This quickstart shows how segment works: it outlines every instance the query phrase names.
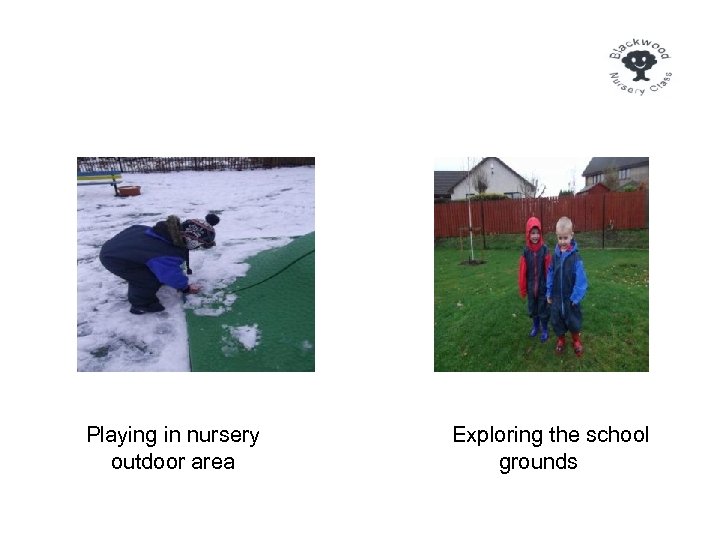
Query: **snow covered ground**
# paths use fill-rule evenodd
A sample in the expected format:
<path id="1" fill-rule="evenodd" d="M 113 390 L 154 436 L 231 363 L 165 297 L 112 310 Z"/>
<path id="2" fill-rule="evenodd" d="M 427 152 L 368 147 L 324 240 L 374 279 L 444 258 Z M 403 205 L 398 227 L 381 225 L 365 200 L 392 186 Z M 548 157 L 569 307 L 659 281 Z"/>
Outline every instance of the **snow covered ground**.
<path id="1" fill-rule="evenodd" d="M 77 335 L 79 371 L 188 371 L 189 365 L 184 309 L 191 309 L 209 316 L 218 312 L 209 307 L 209 303 L 231 305 L 234 295 L 224 295 L 223 290 L 238 277 L 245 275 L 249 268 L 246 259 L 264 250 L 285 245 L 295 237 L 314 231 L 314 167 L 244 171 L 222 171 L 139 174 L 123 174 L 123 186 L 140 185 L 142 193 L 139 197 L 116 198 L 110 185 L 81 186 L 77 187 L 78 291 Z M 157 314 L 134 315 L 129 313 L 126 283 L 103 268 L 98 259 L 99 250 L 105 241 L 132 224 L 152 225 L 172 214 L 179 216 L 181 220 L 204 217 L 209 212 L 215 212 L 222 219 L 215 228 L 217 246 L 209 250 L 197 250 L 190 253 L 191 283 L 199 283 L 204 288 L 200 295 L 188 295 L 185 304 L 181 294 L 171 288 L 162 286 L 158 295 L 167 311 Z M 255 336 L 247 334 L 241 340 L 247 347 Z"/>

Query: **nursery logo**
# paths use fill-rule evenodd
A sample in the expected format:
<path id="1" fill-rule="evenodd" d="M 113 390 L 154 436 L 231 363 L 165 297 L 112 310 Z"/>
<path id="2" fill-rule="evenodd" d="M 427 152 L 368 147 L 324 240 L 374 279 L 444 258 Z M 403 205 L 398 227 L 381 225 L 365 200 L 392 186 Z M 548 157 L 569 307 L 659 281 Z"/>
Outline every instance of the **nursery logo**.
<path id="1" fill-rule="evenodd" d="M 610 78 L 615 87 L 624 92 L 642 97 L 660 92 L 667 88 L 672 79 L 671 56 L 668 50 L 658 42 L 646 39 L 633 38 L 612 49 L 609 54 L 610 64 Z"/>

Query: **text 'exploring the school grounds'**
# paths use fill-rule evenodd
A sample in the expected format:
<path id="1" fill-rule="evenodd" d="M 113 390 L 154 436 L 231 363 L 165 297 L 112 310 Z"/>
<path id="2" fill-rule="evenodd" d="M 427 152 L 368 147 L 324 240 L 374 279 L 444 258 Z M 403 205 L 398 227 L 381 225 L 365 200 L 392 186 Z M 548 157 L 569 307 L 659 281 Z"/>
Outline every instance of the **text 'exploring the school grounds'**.
<path id="1" fill-rule="evenodd" d="M 595 445 L 626 444 L 647 444 L 649 440 L 649 429 L 647 425 L 641 428 L 617 428 L 612 426 L 584 430 L 576 429 L 568 429 L 558 426 L 554 426 L 548 429 L 520 429 L 517 425 L 511 428 L 498 428 L 494 426 L 483 428 L 475 428 L 456 424 L 453 428 L 453 442 L 473 445 L 482 448 L 492 445 L 503 445 L 503 451 L 510 445 L 523 445 L 531 450 L 527 453 L 535 453 L 536 449 L 549 445 L 586 443 Z M 499 472 L 505 476 L 514 471 L 534 469 L 539 470 L 574 470 L 578 468 L 580 459 L 563 449 L 562 455 L 555 451 L 552 455 L 537 456 L 531 455 L 503 455 L 499 457 Z"/>

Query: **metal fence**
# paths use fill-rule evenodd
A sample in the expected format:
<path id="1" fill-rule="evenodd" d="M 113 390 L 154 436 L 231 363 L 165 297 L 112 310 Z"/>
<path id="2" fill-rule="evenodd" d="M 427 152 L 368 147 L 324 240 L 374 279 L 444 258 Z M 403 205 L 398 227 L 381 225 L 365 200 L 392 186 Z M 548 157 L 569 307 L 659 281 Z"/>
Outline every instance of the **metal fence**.
<path id="1" fill-rule="evenodd" d="M 211 170 L 242 170 L 315 165 L 315 157 L 77 157 L 77 172 L 111 171 L 147 173 L 156 172 L 172 172 L 190 170 L 202 171 Z"/>

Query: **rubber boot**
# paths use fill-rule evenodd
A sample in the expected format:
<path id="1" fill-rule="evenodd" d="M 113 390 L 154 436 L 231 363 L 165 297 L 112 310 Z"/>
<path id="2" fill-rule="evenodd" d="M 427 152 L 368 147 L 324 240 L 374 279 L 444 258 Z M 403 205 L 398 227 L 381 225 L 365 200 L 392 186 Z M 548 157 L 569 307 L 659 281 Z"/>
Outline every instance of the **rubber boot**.
<path id="1" fill-rule="evenodd" d="M 584 352 L 584 348 L 580 340 L 580 332 L 576 333 L 572 333 L 573 348 L 575 353 L 577 357 L 581 357 Z"/>
<path id="2" fill-rule="evenodd" d="M 531 338 L 536 336 L 539 330 L 539 318 L 534 316 L 533 321 L 533 326 L 529 334 L 529 338 L 530 336 Z"/>
<path id="3" fill-rule="evenodd" d="M 164 311 L 165 307 L 158 302 L 149 305 L 141 306 L 131 306 L 130 313 L 138 315 L 141 315 L 145 313 L 151 313 Z"/>
<path id="4" fill-rule="evenodd" d="M 541 342 L 544 343 L 548 340 L 548 326 L 546 321 L 542 323 L 542 331 L 540 339 Z"/>
<path id="5" fill-rule="evenodd" d="M 566 345 L 565 335 L 563 335 L 558 337 L 555 348 L 555 352 L 559 354 L 563 353 Z"/>

